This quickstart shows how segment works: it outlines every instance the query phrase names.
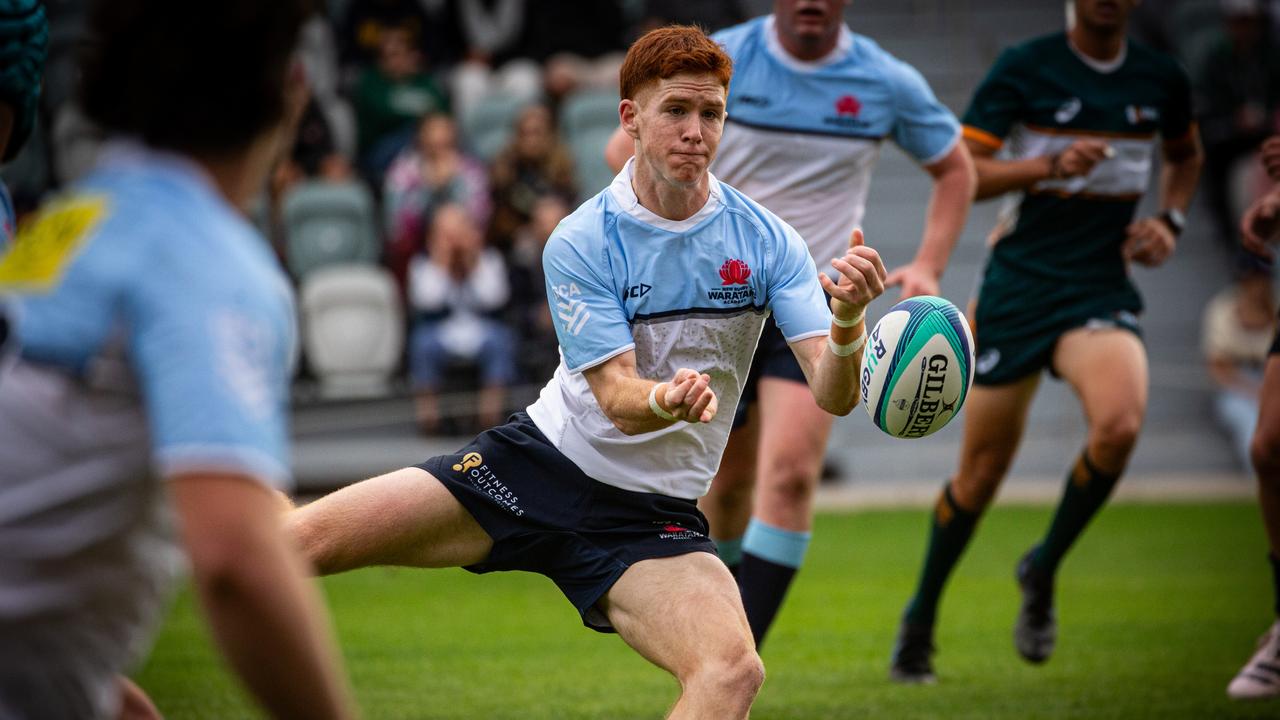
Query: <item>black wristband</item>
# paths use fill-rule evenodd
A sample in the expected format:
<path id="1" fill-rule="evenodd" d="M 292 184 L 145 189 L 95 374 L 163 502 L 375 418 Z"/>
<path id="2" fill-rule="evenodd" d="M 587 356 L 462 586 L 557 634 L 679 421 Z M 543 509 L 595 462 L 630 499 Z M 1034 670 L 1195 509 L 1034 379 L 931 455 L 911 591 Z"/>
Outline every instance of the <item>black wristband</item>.
<path id="1" fill-rule="evenodd" d="M 1168 227 L 1175 237 L 1180 236 L 1184 229 L 1186 220 L 1182 212 L 1174 208 L 1170 208 L 1161 212 L 1157 217 L 1161 221 Z"/>

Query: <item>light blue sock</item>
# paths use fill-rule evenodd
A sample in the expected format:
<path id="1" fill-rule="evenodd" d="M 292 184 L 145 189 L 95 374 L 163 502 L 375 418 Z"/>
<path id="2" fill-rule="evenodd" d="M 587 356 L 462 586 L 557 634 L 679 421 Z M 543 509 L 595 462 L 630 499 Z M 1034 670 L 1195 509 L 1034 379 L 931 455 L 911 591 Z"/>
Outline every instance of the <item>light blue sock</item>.
<path id="1" fill-rule="evenodd" d="M 742 543 L 742 551 L 781 566 L 798 569 L 801 565 L 811 538 L 811 532 L 792 531 L 772 526 L 752 517 Z"/>
<path id="2" fill-rule="evenodd" d="M 718 555 L 726 565 L 731 567 L 740 563 L 743 549 L 743 536 L 726 539 L 713 539 L 717 550 Z"/>

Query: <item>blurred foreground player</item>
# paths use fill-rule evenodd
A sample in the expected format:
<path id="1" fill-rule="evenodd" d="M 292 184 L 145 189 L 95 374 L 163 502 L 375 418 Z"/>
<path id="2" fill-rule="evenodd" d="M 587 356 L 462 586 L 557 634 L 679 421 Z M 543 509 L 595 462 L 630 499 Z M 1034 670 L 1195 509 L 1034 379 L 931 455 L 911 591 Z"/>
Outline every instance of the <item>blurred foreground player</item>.
<path id="1" fill-rule="evenodd" d="M 1256 699 L 1280 697 L 1280 331 L 1272 344 L 1264 372 L 1258 422 L 1250 449 L 1253 465 L 1258 477 L 1260 503 L 1269 545 L 1269 560 L 1272 572 L 1276 620 L 1263 636 L 1255 653 L 1230 683 L 1227 690 L 1229 696 L 1236 699 Z M 1280 240 L 1280 186 L 1254 203 L 1246 212 L 1241 225 L 1242 243 L 1249 252 L 1274 260 L 1275 253 L 1268 243 Z M 1263 162 L 1271 178 L 1280 183 L 1280 136 L 1274 136 L 1263 145 Z"/>
<path id="2" fill-rule="evenodd" d="M 853 33 L 843 21 L 844 0 L 776 0 L 772 14 L 713 34 L 736 63 L 723 142 L 712 170 L 723 179 L 797 228 L 819 267 L 843 253 L 850 230 L 861 225 L 872 173 L 885 138 L 891 139 L 931 176 L 933 183 L 921 245 L 914 262 L 890 273 L 887 285 L 901 284 L 903 296 L 938 293 L 940 278 L 970 207 L 976 182 L 958 122 L 915 69 L 884 51 L 872 39 Z M 720 555 L 739 578 L 744 606 L 757 643 L 762 643 L 806 554 L 812 526 L 813 502 L 834 418 L 814 402 L 802 370 L 774 321 L 765 325 L 724 457 L 711 490 L 699 505 L 707 515 Z M 608 162 L 619 168 L 633 150 L 628 135 L 618 130 L 608 149 Z"/>
<path id="3" fill-rule="evenodd" d="M 1067 32 L 1043 36 L 1005 51 L 980 85 L 965 116 L 965 137 L 977 167 L 979 200 L 1009 193 L 984 273 L 975 311 L 976 361 L 975 386 L 968 400 L 959 468 L 937 501 L 922 575 L 905 611 L 892 661 L 891 677 L 902 682 L 933 682 L 933 634 L 942 588 L 1013 461 L 1043 369 L 1071 384 L 1087 419 L 1087 441 L 1068 476 L 1062 497 L 1046 535 L 1024 555 L 1015 572 L 1023 598 L 1013 633 L 1016 650 L 1030 663 L 1045 662 L 1055 646 L 1054 580 L 1061 560 L 1108 497 L 1125 468 L 1143 421 L 1148 386 L 1147 361 L 1136 318 L 1143 304 L 1129 274 L 1132 263 L 1156 267 L 1171 255 L 1196 183 L 1202 155 L 1192 121 L 1189 81 L 1174 59 L 1126 40 L 1127 21 L 1138 0 L 1073 0 L 1075 22 Z M 1134 219 L 1137 202 L 1147 188 L 1156 134 L 1163 138 L 1158 216 Z M 999 160 L 993 156 L 1008 140 L 1010 152 Z"/>
<path id="4" fill-rule="evenodd" d="M 843 415 L 858 403 L 856 375 L 865 335 L 861 319 L 865 305 L 882 292 L 885 273 L 876 252 L 861 245 L 861 235 L 831 263 L 840 273 L 838 284 L 818 273 L 799 235 L 772 214 L 709 174 L 724 122 L 731 61 L 721 48 L 696 28 L 674 27 L 652 31 L 633 44 L 622 66 L 620 118 L 636 154 L 612 184 L 560 223 L 546 245 L 543 261 L 562 362 L 536 402 L 502 426 L 486 431 L 457 453 L 353 485 L 292 512 L 289 524 L 320 573 L 332 573 L 376 564 L 540 572 L 553 580 L 592 629 L 617 633 L 641 655 L 676 676 L 682 690 L 671 717 L 720 719 L 745 718 L 764 676 L 734 579 L 715 554 L 696 501 L 709 487 L 728 437 L 732 414 L 716 412 L 721 401 L 732 409 L 740 394 L 766 313 L 772 311 L 802 366 L 818 405 Z"/>
<path id="5" fill-rule="evenodd" d="M 155 716 L 144 696 L 120 678 L 149 648 L 186 549 L 196 589 L 218 644 L 251 693 L 276 718 L 343 718 L 354 716 L 322 606 L 282 528 L 273 489 L 289 483 L 286 414 L 295 320 L 291 292 L 266 243 L 238 211 L 262 185 L 301 113 L 307 89 L 290 57 L 307 4 L 296 0 L 174 4 L 160 0 L 102 0 L 90 9 L 80 100 L 89 117 L 116 137 L 93 174 L 46 206 L 0 256 L 0 292 L 14 296 L 16 350 L 0 372 L 0 636 L 0 717 L 47 720 Z"/>

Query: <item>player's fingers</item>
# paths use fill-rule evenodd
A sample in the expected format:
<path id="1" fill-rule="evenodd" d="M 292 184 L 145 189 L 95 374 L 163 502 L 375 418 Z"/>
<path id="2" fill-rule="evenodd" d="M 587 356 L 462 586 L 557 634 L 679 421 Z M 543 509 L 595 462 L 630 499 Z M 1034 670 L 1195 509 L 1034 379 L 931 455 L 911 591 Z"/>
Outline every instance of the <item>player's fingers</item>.
<path id="1" fill-rule="evenodd" d="M 708 387 L 702 391 L 691 405 L 687 417 L 691 421 L 696 422 L 701 420 L 713 397 L 713 394 Z"/>
<path id="2" fill-rule="evenodd" d="M 876 274 L 883 280 L 887 277 L 887 272 L 884 265 L 883 260 L 877 251 L 873 248 L 864 246 L 852 249 L 853 254 L 869 261 L 875 269 Z"/>
<path id="3" fill-rule="evenodd" d="M 884 282 L 885 287 L 893 287 L 903 283 L 906 275 L 905 267 L 903 268 L 898 268 L 891 272 L 887 273 Z"/>
<path id="4" fill-rule="evenodd" d="M 1269 245 L 1259 236 L 1255 234 L 1247 227 L 1242 230 L 1242 246 L 1248 251 L 1263 258 L 1272 259 L 1275 253 Z"/>
<path id="5" fill-rule="evenodd" d="M 833 294 L 836 288 L 836 283 L 829 278 L 825 273 L 819 272 L 818 275 L 820 284 L 826 293 L 829 295 Z"/>
<path id="6" fill-rule="evenodd" d="M 700 417 L 701 421 L 705 423 L 711 422 L 715 417 L 718 412 L 718 399 L 713 391 L 707 390 L 710 397 L 707 407 L 703 411 Z"/>
<path id="7" fill-rule="evenodd" d="M 855 228 L 851 233 L 849 244 L 850 248 L 861 246 L 865 244 L 865 239 L 863 231 L 859 228 Z"/>
<path id="8" fill-rule="evenodd" d="M 853 288 L 858 289 L 866 286 L 868 280 L 859 269 L 855 267 L 843 258 L 837 258 L 832 260 L 832 266 L 841 273 L 844 278 L 848 280 L 850 284 Z"/>
<path id="9" fill-rule="evenodd" d="M 668 411 L 676 415 L 676 409 L 683 405 L 687 394 L 692 385 L 692 378 L 687 377 L 679 382 L 669 384 L 667 389 L 665 398 Z"/>

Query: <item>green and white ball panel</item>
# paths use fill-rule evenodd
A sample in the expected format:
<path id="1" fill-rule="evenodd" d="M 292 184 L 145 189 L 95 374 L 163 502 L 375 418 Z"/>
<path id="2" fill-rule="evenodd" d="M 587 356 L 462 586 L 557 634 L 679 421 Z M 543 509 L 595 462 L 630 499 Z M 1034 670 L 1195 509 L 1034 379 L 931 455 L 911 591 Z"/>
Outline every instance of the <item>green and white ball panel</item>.
<path id="1" fill-rule="evenodd" d="M 888 434 L 902 438 L 916 438 L 926 436 L 944 427 L 961 410 L 974 374 L 973 341 L 968 322 L 956 307 L 944 299 L 931 296 L 920 296 L 903 301 L 892 307 L 873 328 L 862 360 L 861 389 L 866 409 L 874 424 Z"/>

